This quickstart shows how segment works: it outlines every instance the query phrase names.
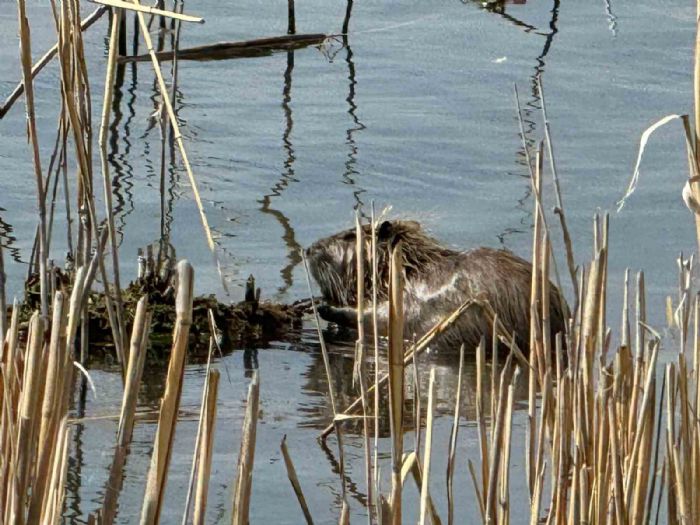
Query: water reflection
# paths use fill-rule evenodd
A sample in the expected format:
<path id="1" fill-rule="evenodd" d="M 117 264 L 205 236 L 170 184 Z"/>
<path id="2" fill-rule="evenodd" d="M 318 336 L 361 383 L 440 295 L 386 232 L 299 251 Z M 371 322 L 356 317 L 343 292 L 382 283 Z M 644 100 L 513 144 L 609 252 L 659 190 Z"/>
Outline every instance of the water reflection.
<path id="1" fill-rule="evenodd" d="M 436 373 L 436 415 L 453 415 L 458 381 L 458 365 L 459 357 L 457 353 L 449 355 L 423 355 L 418 357 L 418 392 L 423 400 L 428 390 L 429 370 L 434 367 Z M 329 361 L 336 400 L 339 407 L 349 406 L 359 395 L 357 385 L 353 384 L 354 344 L 338 340 L 333 340 L 332 336 L 328 335 Z M 474 421 L 476 417 L 476 366 L 474 353 L 466 353 L 461 392 L 462 403 L 461 414 L 467 421 Z M 325 369 L 320 351 L 316 351 L 312 362 L 305 373 L 304 394 L 311 395 L 328 392 L 328 386 Z M 325 428 L 333 418 L 332 410 L 329 404 L 324 403 L 320 405 L 312 405 L 300 408 L 305 415 L 299 426 L 321 429 Z M 415 430 L 416 425 L 412 415 L 415 393 L 412 381 L 412 364 L 407 369 L 406 398 L 404 432 L 409 432 Z M 380 408 L 379 429 L 380 437 L 389 437 L 389 422 L 388 405 Z M 483 380 L 485 389 L 484 406 L 490 407 L 490 391 L 492 364 L 488 362 Z M 515 392 L 516 400 L 523 400 L 527 398 L 527 386 L 521 380 Z M 380 375 L 387 373 L 386 353 L 382 350 L 379 365 Z M 361 426 L 346 422 L 345 427 L 349 433 L 361 433 Z M 370 360 L 368 368 L 370 376 L 374 376 L 375 363 Z M 497 370 L 500 375 L 503 358 Z M 425 423 L 424 413 L 420 422 Z M 422 402 L 423 411 L 427 403 Z"/>
<path id="2" fill-rule="evenodd" d="M 424 433 L 430 370 L 436 371 L 435 416 L 453 417 L 459 379 L 458 355 L 449 355 L 422 355 L 417 358 L 418 381 L 417 389 L 413 380 L 413 368 L 410 364 L 406 370 L 403 437 L 411 442 L 411 436 L 418 431 L 414 415 L 416 399 L 420 398 L 421 414 L 420 423 Z M 325 367 L 320 353 L 317 348 L 314 358 L 304 374 L 305 380 L 303 395 L 313 397 L 323 395 L 325 402 L 313 404 L 300 404 L 298 409 L 301 417 L 298 425 L 303 428 L 311 428 L 318 432 L 333 420 L 332 408 L 326 397 L 328 390 Z M 343 477 L 348 493 L 365 508 L 367 501 L 364 478 L 364 457 L 361 422 L 345 421 L 343 425 L 345 467 Z M 357 386 L 352 384 L 354 353 L 354 345 L 334 340 L 332 334 L 327 333 L 330 370 L 337 404 L 341 409 L 354 401 L 359 395 Z M 462 374 L 460 419 L 463 425 L 476 421 L 477 373 L 474 353 L 466 355 Z M 378 427 L 379 437 L 383 439 L 391 437 L 386 389 L 382 389 Z M 332 472 L 338 477 L 341 473 L 341 462 L 337 456 L 334 436 L 328 444 L 320 444 Z M 492 363 L 488 363 L 482 379 L 484 392 L 483 399 L 483 409 L 487 419 L 490 412 L 492 400 L 491 395 Z M 515 409 L 528 398 L 527 383 L 522 373 L 514 391 Z M 381 376 L 387 372 L 386 354 L 382 352 L 378 366 Z M 342 502 L 337 485 L 327 487 L 334 497 L 339 508 Z M 375 363 L 370 362 L 368 366 L 370 377 L 374 376 Z M 502 369 L 503 359 L 496 367 L 497 379 Z M 380 461 L 387 461 L 388 454 L 380 454 Z M 352 466 L 357 467 L 358 471 L 353 477 Z"/>
<path id="3" fill-rule="evenodd" d="M 7 253 L 8 253 L 13 260 L 18 263 L 23 263 L 20 251 L 15 245 L 17 239 L 14 234 L 14 229 L 12 225 L 8 223 L 0 216 L 0 247 Z M 6 211 L 5 209 L 0 207 L 0 214 Z"/>
<path id="4" fill-rule="evenodd" d="M 130 137 L 131 126 L 135 115 L 135 109 L 137 82 L 137 68 L 133 64 L 131 68 L 131 81 L 127 90 L 129 97 L 126 103 L 128 114 L 121 130 L 120 126 L 124 115 L 121 108 L 121 103 L 124 95 L 123 90 L 126 66 L 122 64 L 117 66 L 112 105 L 112 121 L 109 128 L 109 149 L 107 158 L 112 170 L 112 183 L 114 203 L 114 212 L 116 223 L 116 229 L 119 235 L 119 245 L 123 240 L 123 232 L 126 225 L 126 217 L 134 211 L 133 188 L 134 171 L 130 161 L 130 155 L 132 144 Z M 120 143 L 124 143 L 124 150 L 120 151 Z"/>
<path id="5" fill-rule="evenodd" d="M 366 190 L 356 185 L 356 177 L 360 174 L 356 168 L 358 148 L 355 138 L 355 134 L 365 129 L 365 125 L 360 121 L 357 112 L 358 107 L 355 101 L 357 84 L 355 66 L 353 59 L 353 53 L 348 41 L 348 35 L 343 35 L 342 39 L 346 54 L 345 59 L 348 69 L 348 94 L 346 98 L 348 105 L 348 113 L 353 124 L 347 129 L 345 142 L 349 149 L 345 165 L 345 171 L 343 175 L 343 181 L 347 184 L 354 186 L 353 194 L 355 202 L 354 209 L 362 210 L 364 203 L 361 196 Z M 348 1 L 348 13 L 345 24 L 349 24 L 349 14 L 351 10 L 352 3 Z M 344 32 L 346 32 L 346 27 L 344 24 Z"/>
<path id="6" fill-rule="evenodd" d="M 521 138 L 526 147 L 520 146 L 516 154 L 516 164 L 524 169 L 510 175 L 529 177 L 526 148 L 531 152 L 535 149 L 541 134 L 538 130 L 538 125 L 540 121 L 541 101 L 537 80 L 543 76 L 546 66 L 546 58 L 551 49 L 555 36 L 558 32 L 557 26 L 559 14 L 560 0 L 553 0 L 547 29 L 542 29 L 524 21 L 507 10 L 507 4 L 525 4 L 527 0 L 495 0 L 497 1 L 478 2 L 482 8 L 501 17 L 526 33 L 545 38 L 541 52 L 536 56 L 533 71 L 529 78 L 529 89 L 527 97 L 521 100 L 521 111 L 523 122 L 524 134 Z M 529 182 L 525 187 L 524 194 L 517 201 L 517 207 L 522 213 L 522 217 L 518 226 L 506 228 L 497 236 L 501 244 L 506 244 L 508 237 L 515 234 L 522 234 L 528 232 L 532 221 L 532 216 L 530 205 L 531 188 Z"/>
<path id="7" fill-rule="evenodd" d="M 278 295 L 284 295 L 293 284 L 293 270 L 301 261 L 301 247 L 296 239 L 295 232 L 288 217 L 281 211 L 272 207 L 272 200 L 276 197 L 280 197 L 290 183 L 299 181 L 295 178 L 294 163 L 296 159 L 292 137 L 294 123 L 292 107 L 292 85 L 294 65 L 294 51 L 287 51 L 287 60 L 284 78 L 282 105 L 285 121 L 285 128 L 282 139 L 283 148 L 285 155 L 282 172 L 279 180 L 262 199 L 257 202 L 261 204 L 260 211 L 273 216 L 281 226 L 283 230 L 282 238 L 288 251 L 286 265 L 279 271 L 284 284 L 278 288 Z"/>

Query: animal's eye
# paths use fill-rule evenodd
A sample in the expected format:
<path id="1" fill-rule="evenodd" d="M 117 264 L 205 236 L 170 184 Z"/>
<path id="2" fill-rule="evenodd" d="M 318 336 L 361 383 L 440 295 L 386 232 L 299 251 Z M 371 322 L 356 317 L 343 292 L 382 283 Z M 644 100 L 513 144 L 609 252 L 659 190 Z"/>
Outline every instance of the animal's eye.
<path id="1" fill-rule="evenodd" d="M 355 239 L 355 233 L 353 232 L 346 232 L 343 238 L 346 241 L 351 241 Z"/>

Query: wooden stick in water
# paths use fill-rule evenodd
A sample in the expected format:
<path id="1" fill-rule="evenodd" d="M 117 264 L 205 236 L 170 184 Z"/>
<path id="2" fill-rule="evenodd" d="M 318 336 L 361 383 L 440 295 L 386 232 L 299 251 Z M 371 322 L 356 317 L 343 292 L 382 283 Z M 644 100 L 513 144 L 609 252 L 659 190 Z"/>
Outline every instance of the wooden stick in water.
<path id="1" fill-rule="evenodd" d="M 298 479 L 295 468 L 286 444 L 286 434 L 282 440 L 280 446 L 288 476 L 289 479 L 301 508 L 305 518 L 307 525 L 313 525 L 313 520 L 311 515 Z"/>

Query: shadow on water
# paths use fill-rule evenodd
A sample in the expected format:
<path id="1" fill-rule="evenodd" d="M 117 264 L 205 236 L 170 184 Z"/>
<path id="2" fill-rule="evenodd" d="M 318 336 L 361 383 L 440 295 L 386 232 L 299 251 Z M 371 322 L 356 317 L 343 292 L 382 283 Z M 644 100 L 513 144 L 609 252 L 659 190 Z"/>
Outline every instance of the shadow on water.
<path id="1" fill-rule="evenodd" d="M 285 121 L 285 128 L 282 139 L 282 144 L 285 155 L 282 172 L 279 180 L 262 199 L 258 200 L 261 212 L 273 216 L 281 225 L 283 232 L 282 238 L 288 250 L 287 262 L 280 272 L 284 285 L 278 288 L 278 295 L 284 295 L 293 284 L 293 270 L 301 261 L 301 247 L 296 239 L 295 232 L 288 217 L 281 211 L 272 206 L 273 199 L 281 196 L 290 183 L 299 182 L 295 177 L 294 164 L 296 159 L 292 136 L 294 124 L 292 105 L 292 86 L 295 55 L 294 51 L 288 51 L 287 56 L 282 95 L 282 105 Z"/>

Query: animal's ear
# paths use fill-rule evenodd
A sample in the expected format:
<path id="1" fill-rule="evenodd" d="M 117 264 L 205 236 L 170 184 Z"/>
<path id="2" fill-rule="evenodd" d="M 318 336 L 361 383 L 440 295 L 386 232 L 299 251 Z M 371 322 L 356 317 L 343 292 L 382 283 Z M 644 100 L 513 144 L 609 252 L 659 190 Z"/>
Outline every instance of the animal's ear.
<path id="1" fill-rule="evenodd" d="M 377 231 L 377 236 L 378 240 L 387 240 L 391 238 L 394 233 L 394 229 L 393 225 L 391 221 L 383 221 Z"/>
<path id="2" fill-rule="evenodd" d="M 403 223 L 402 223 L 406 230 L 413 231 L 419 231 L 421 230 L 421 226 L 419 222 L 411 220 L 407 221 L 403 221 Z"/>

